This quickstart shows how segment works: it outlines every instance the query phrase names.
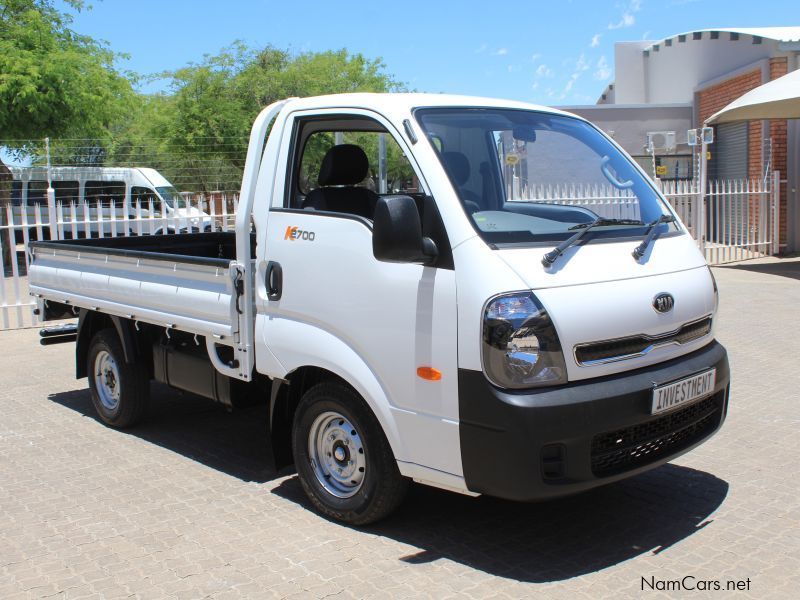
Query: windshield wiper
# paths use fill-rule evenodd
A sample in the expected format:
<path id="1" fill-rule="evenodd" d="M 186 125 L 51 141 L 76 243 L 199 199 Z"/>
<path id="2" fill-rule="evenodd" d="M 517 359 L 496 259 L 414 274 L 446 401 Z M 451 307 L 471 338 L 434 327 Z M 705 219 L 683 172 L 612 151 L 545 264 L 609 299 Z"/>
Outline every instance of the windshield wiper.
<path id="1" fill-rule="evenodd" d="M 587 233 L 592 229 L 599 226 L 614 225 L 632 225 L 641 226 L 646 224 L 641 221 L 629 219 L 611 219 L 599 217 L 593 221 L 586 223 L 581 223 L 569 228 L 571 230 L 579 229 L 580 231 L 561 243 L 552 250 L 544 255 L 542 259 L 542 264 L 546 267 L 550 266 L 569 248 L 575 244 Z"/>
<path id="2" fill-rule="evenodd" d="M 674 216 L 665 214 L 661 216 L 647 225 L 648 228 L 644 240 L 633 250 L 632 255 L 636 261 L 639 261 L 644 255 L 649 245 L 654 238 L 658 230 L 658 225 L 665 223 L 669 223 L 675 220 Z"/>

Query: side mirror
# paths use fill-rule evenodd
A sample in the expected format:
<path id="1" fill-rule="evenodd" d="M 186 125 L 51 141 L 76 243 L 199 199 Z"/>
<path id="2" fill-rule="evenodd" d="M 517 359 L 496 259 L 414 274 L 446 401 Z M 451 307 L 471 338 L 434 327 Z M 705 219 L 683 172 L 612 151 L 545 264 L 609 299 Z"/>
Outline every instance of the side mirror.
<path id="1" fill-rule="evenodd" d="M 415 202 L 411 197 L 403 195 L 381 196 L 376 206 L 373 221 L 373 253 L 376 259 L 388 262 L 414 263 L 431 264 L 439 254 L 436 245 L 430 238 L 423 237 L 419 213 Z"/>

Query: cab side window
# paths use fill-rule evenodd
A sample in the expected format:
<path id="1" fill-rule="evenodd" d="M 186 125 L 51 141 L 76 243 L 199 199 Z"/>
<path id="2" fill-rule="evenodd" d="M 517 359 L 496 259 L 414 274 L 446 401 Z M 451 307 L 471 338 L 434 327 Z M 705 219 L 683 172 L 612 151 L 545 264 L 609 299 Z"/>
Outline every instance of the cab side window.
<path id="1" fill-rule="evenodd" d="M 440 252 L 435 267 L 453 269 L 452 252 L 444 225 L 434 199 L 423 191 L 411 163 L 394 137 L 378 122 L 367 117 L 342 115 L 323 119 L 313 118 L 298 121 L 293 134 L 295 153 L 291 160 L 285 202 L 286 208 L 354 216 L 372 220 L 378 202 L 383 195 L 404 195 L 412 197 L 419 213 L 423 235 L 432 238 Z"/>
<path id="2" fill-rule="evenodd" d="M 138 186 L 133 186 L 131 189 L 131 201 L 133 205 L 139 204 L 144 208 L 148 207 L 150 202 L 158 203 L 159 201 L 154 191 L 150 188 Z"/>
<path id="3" fill-rule="evenodd" d="M 418 194 L 418 183 L 410 163 L 393 137 L 376 122 L 368 119 L 350 118 L 330 122 L 310 121 L 299 126 L 299 151 L 295 159 L 289 206 L 293 208 L 350 214 L 372 219 L 377 202 L 381 194 Z"/>
<path id="4" fill-rule="evenodd" d="M 322 186 L 319 177 L 325 155 L 338 145 L 349 145 L 358 147 L 365 153 L 367 169 L 364 178 L 353 185 L 366 188 L 378 193 L 416 193 L 418 188 L 413 169 L 397 143 L 390 134 L 383 132 L 347 131 L 318 131 L 309 136 L 304 147 L 300 165 L 298 183 L 301 193 L 306 195 L 311 191 Z M 382 161 L 385 167 L 381 169 Z"/>

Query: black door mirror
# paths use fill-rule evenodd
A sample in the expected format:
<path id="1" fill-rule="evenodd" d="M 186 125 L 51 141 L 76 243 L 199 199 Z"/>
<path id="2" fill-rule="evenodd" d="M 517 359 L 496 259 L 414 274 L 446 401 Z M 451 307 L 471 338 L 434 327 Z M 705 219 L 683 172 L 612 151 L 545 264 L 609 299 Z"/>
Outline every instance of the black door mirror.
<path id="1" fill-rule="evenodd" d="M 373 220 L 373 253 L 376 259 L 388 262 L 416 263 L 431 264 L 439 254 L 436 245 L 429 237 L 423 237 L 419 213 L 415 202 L 411 197 L 403 195 L 382 196 L 377 203 Z"/>

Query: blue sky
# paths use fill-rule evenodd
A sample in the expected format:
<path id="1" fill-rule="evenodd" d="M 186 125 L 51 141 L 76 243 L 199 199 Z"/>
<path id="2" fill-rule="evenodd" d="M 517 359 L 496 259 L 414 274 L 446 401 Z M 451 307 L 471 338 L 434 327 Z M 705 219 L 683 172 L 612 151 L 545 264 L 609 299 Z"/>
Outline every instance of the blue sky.
<path id="1" fill-rule="evenodd" d="M 131 55 L 119 66 L 146 74 L 178 68 L 239 39 L 258 48 L 268 44 L 298 52 L 343 48 L 383 59 L 389 73 L 416 91 L 456 93 L 501 97 L 550 105 L 593 104 L 613 76 L 613 44 L 618 41 L 660 38 L 700 28 L 800 25 L 796 0 L 657 0 L 473 1 L 444 2 L 416 0 L 386 3 L 376 0 L 277 2 L 269 0 L 229 0 L 225 2 L 200 0 L 102 0 L 76 16 L 73 26 L 77 31 L 108 42 L 113 50 Z M 146 85 L 144 91 L 163 90 L 163 82 Z"/>

